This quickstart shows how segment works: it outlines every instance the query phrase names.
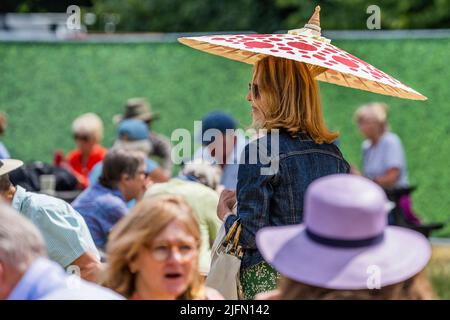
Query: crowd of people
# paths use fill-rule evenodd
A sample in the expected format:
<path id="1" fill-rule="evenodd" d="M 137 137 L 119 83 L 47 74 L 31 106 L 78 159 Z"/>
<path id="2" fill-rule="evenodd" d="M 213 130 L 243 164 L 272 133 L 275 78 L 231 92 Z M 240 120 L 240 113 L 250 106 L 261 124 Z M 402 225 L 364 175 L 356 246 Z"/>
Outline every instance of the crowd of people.
<path id="1" fill-rule="evenodd" d="M 157 116 L 144 98 L 132 98 L 126 102 L 124 113 L 113 118 L 117 126 L 115 142 L 109 150 L 102 145 L 103 125 L 99 116 L 92 113 L 82 115 L 73 121 L 72 130 L 76 148 L 64 157 L 55 157 L 54 165 L 67 171 L 75 177 L 80 194 L 70 203 L 51 195 L 29 191 L 10 180 L 10 175 L 24 164 L 19 160 L 11 159 L 5 146 L 0 143 L 0 193 L 4 202 L 0 207 L 0 299 L 223 299 L 221 288 L 205 285 L 216 253 L 214 243 L 239 224 L 238 244 L 242 249 L 241 264 L 238 279 L 242 299 L 427 299 L 435 297 L 423 271 L 430 258 L 430 245 L 424 236 L 412 230 L 389 225 L 388 216 L 391 206 L 384 190 L 408 186 L 405 154 L 400 138 L 389 130 L 386 104 L 374 103 L 361 106 L 355 114 L 356 124 L 365 138 L 362 147 L 363 164 L 361 170 L 347 162 L 336 143 L 339 134 L 327 129 L 322 113 L 319 91 L 312 71 L 302 62 L 268 56 L 255 63 L 247 98 L 251 108 L 252 128 L 265 130 L 265 134 L 248 137 L 236 131 L 238 125 L 232 116 L 221 111 L 211 112 L 202 119 L 201 146 L 174 177 L 170 140 L 152 130 L 152 125 Z M 417 224 L 421 222 L 412 210 L 409 197 L 401 200 L 408 219 Z M 6 116 L 0 117 L 0 135 L 6 130 Z M 375 270 L 373 287 L 368 284 L 368 270 Z M 219 134 L 208 138 L 207 130 L 215 130 Z M 276 146 L 272 138 L 276 134 Z"/>

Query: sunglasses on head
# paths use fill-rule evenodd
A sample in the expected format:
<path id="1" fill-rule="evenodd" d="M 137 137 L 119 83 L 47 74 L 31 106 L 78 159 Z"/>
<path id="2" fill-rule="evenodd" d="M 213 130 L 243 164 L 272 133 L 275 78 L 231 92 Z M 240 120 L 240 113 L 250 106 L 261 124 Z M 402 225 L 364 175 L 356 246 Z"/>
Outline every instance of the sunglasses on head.
<path id="1" fill-rule="evenodd" d="M 90 140 L 90 136 L 86 135 L 78 134 L 74 134 L 73 136 L 74 140 L 78 140 L 86 142 Z"/>

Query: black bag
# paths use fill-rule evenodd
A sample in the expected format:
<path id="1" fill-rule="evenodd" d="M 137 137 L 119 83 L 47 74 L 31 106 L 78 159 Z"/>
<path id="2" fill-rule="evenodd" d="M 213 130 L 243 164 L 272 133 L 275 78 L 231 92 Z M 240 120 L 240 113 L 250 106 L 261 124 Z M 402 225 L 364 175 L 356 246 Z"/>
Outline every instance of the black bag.
<path id="1" fill-rule="evenodd" d="M 37 162 L 33 162 L 23 166 L 9 173 L 10 181 L 15 185 L 20 185 L 28 191 L 34 192 L 38 192 L 41 190 L 40 181 L 40 175 L 54 175 L 56 180 L 55 185 L 55 191 L 71 191 L 77 189 L 78 182 L 75 176 L 64 168 L 53 166 L 39 161 Z"/>

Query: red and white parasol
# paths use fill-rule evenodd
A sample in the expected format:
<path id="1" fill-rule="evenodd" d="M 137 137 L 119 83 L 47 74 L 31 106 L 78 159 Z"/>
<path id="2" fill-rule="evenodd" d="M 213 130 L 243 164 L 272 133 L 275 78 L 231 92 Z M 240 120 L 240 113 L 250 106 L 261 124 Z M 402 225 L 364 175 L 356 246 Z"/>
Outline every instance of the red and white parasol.
<path id="1" fill-rule="evenodd" d="M 192 37 L 185 37 L 177 39 L 182 43 L 196 49 L 246 63 L 253 64 L 268 55 L 299 61 L 308 64 L 309 68 L 315 70 L 316 80 L 386 95 L 415 100 L 426 100 L 426 97 L 389 75 L 374 67 L 368 63 L 330 44 L 330 40 L 321 36 L 319 13 L 321 7 L 317 6 L 313 15 L 303 29 L 290 30 L 287 34 L 253 34 L 223 35 Z"/>

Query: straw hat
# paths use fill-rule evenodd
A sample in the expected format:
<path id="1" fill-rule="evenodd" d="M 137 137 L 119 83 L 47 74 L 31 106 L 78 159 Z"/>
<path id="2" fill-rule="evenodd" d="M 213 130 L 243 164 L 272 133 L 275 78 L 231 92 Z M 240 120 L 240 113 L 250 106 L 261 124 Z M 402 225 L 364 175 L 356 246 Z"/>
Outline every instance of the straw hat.
<path id="1" fill-rule="evenodd" d="M 118 114 L 113 117 L 113 122 L 116 124 L 125 119 L 135 119 L 142 120 L 146 122 L 151 121 L 156 119 L 160 116 L 152 111 L 152 108 L 149 102 L 144 98 L 132 98 L 127 101 L 124 109 L 124 113 L 121 115 Z"/>
<path id="2" fill-rule="evenodd" d="M 13 159 L 3 159 L 1 160 L 0 161 L 0 176 L 8 173 L 22 166 L 23 164 L 23 162 L 19 160 Z"/>

